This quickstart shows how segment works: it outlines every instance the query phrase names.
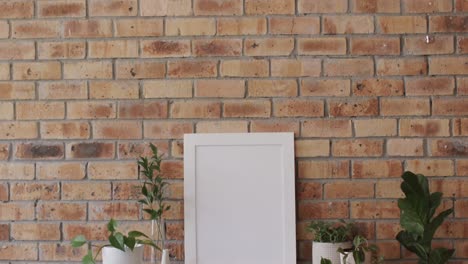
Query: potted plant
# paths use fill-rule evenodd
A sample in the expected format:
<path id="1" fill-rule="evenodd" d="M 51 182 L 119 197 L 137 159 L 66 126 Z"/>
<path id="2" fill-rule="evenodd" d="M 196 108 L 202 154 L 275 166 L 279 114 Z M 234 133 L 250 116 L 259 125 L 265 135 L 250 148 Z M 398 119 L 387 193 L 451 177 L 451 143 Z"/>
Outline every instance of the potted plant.
<path id="1" fill-rule="evenodd" d="M 92 243 L 86 240 L 86 239 L 83 235 L 79 235 L 72 240 L 72 247 L 80 247 L 88 243 L 88 252 L 82 259 L 82 264 L 95 264 L 98 256 L 101 251 L 103 256 L 103 264 L 142 264 L 143 252 L 143 245 L 149 245 L 154 248 L 158 248 L 156 244 L 146 235 L 138 231 L 131 231 L 126 235 L 123 234 L 117 231 L 117 222 L 112 218 L 107 225 L 107 229 L 110 234 L 108 238 L 108 244 L 98 247 L 97 253 L 93 256 Z"/>
<path id="2" fill-rule="evenodd" d="M 340 262 L 340 256 L 338 250 L 340 248 L 351 248 L 352 246 L 351 240 L 355 229 L 354 225 L 341 220 L 342 221 L 336 222 L 314 221 L 309 224 L 308 231 L 312 232 L 314 236 L 312 247 L 312 264 L 318 264 L 322 262 L 327 263 L 336 263 Z"/>
<path id="3" fill-rule="evenodd" d="M 144 179 L 141 188 L 142 199 L 137 202 L 143 205 L 143 211 L 148 214 L 152 223 L 150 236 L 138 231 L 130 231 L 126 236 L 116 230 L 117 224 L 112 218 L 106 226 L 110 234 L 108 238 L 109 243 L 99 247 L 93 258 L 92 245 L 83 235 L 76 236 L 72 241 L 72 247 L 79 247 L 88 244 L 89 249 L 87 254 L 82 259 L 82 264 L 94 264 L 97 257 L 102 249 L 103 260 L 103 264 L 141 264 L 143 257 L 143 245 L 148 245 L 152 247 L 151 263 L 155 263 L 156 250 L 162 251 L 162 257 L 161 264 L 169 264 L 169 252 L 165 247 L 164 224 L 163 213 L 171 208 L 164 203 L 165 198 L 164 194 L 165 188 L 168 184 L 163 178 L 161 171 L 162 155 L 158 154 L 158 150 L 156 146 L 150 144 L 152 155 L 149 159 L 145 157 L 139 157 L 138 162 L 138 175 L 143 175 Z"/>
<path id="4" fill-rule="evenodd" d="M 403 230 L 397 234 L 396 239 L 408 250 L 416 254 L 419 258 L 419 264 L 439 264 L 446 263 L 453 254 L 455 250 L 444 248 L 432 248 L 432 240 L 437 229 L 443 222 L 446 217 L 453 213 L 453 208 L 443 211 L 434 217 L 436 210 L 440 205 L 443 194 L 439 192 L 430 193 L 428 181 L 426 177 L 421 174 L 417 174 L 407 171 L 402 175 L 403 181 L 401 185 L 401 189 L 406 197 L 398 199 L 398 206 L 400 209 L 400 224 Z"/>
<path id="5" fill-rule="evenodd" d="M 149 159 L 145 157 L 140 157 L 138 160 L 139 175 L 144 175 L 144 181 L 141 187 L 141 191 L 143 198 L 138 201 L 144 206 L 143 210 L 149 217 L 151 221 L 151 237 L 160 245 L 160 249 L 162 249 L 162 257 L 161 264 L 169 264 L 169 252 L 165 244 L 165 222 L 163 217 L 163 213 L 169 210 L 170 206 L 164 203 L 165 197 L 165 190 L 168 184 L 163 178 L 163 175 L 161 169 L 161 165 L 163 154 L 158 154 L 158 150 L 156 146 L 150 143 L 150 147 L 152 151 L 152 155 Z M 152 257 L 152 263 L 155 263 L 156 253 L 154 248 L 152 248 L 151 259 Z"/>
<path id="6" fill-rule="evenodd" d="M 371 259 L 370 263 L 374 264 L 378 264 L 383 262 L 383 257 L 377 256 L 378 250 L 378 246 L 369 244 L 367 239 L 360 235 L 356 235 L 353 240 L 352 244 L 352 248 L 348 249 L 341 248 L 337 250 L 340 254 L 340 260 L 341 264 L 363 264 L 366 259 L 366 255 L 370 255 Z"/>

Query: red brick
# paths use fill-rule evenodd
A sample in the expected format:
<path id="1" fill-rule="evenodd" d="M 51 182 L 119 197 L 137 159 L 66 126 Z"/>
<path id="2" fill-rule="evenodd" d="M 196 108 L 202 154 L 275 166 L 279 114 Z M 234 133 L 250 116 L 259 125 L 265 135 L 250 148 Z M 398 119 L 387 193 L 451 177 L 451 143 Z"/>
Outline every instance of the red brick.
<path id="1" fill-rule="evenodd" d="M 264 38 L 260 39 L 246 39 L 244 42 L 244 55 L 251 56 L 286 56 L 290 55 L 294 48 L 294 39 L 290 38 Z"/>
<path id="2" fill-rule="evenodd" d="M 177 81 L 165 80 L 160 81 L 151 81 L 143 83 L 143 94 L 144 98 L 187 98 L 192 97 L 192 81 L 186 80 Z"/>
<path id="3" fill-rule="evenodd" d="M 0 2 L 0 18 L 4 19 L 11 18 L 32 18 L 34 14 L 34 5 L 33 1 L 29 0 L 4 0 Z"/>
<path id="4" fill-rule="evenodd" d="M 458 77 L 457 80 L 457 93 L 460 95 L 468 95 L 468 78 Z M 1 85 L 0 87 L 1 89 Z"/>
<path id="5" fill-rule="evenodd" d="M 13 200 L 58 200 L 60 197 L 60 188 L 58 183 L 41 183 L 35 182 L 37 183 L 12 183 L 10 186 L 10 191 L 11 195 L 10 198 L 13 202 Z"/>
<path id="6" fill-rule="evenodd" d="M 467 215 L 466 206 L 468 206 L 468 201 L 464 200 L 457 200 L 459 201 L 455 201 L 455 205 L 456 217 L 459 218 L 466 218 Z"/>
<path id="7" fill-rule="evenodd" d="M 33 180 L 35 171 L 34 164 L 22 163 L 1 163 L 0 166 L 0 179 L 3 180 Z"/>
<path id="8" fill-rule="evenodd" d="M 77 248 L 73 248 L 69 243 L 63 242 L 65 243 L 43 243 L 39 244 L 39 259 L 42 261 L 81 261 L 82 256 L 86 255 L 86 251 L 85 247 Z"/>
<path id="9" fill-rule="evenodd" d="M 427 176 L 454 176 L 454 165 L 453 161 L 449 160 L 433 160 L 425 159 L 423 160 L 409 160 L 405 163 L 407 163 L 406 170 L 412 171 Z"/>
<path id="10" fill-rule="evenodd" d="M 405 54 L 414 55 L 421 55 L 444 54 L 450 54 L 454 52 L 454 42 L 452 36 L 429 36 L 429 43 L 425 36 L 414 36 L 410 37 L 404 37 L 404 50 Z"/>
<path id="11" fill-rule="evenodd" d="M 136 16 L 138 11 L 138 5 L 137 0 L 91 0 L 88 2 L 89 16 Z"/>
<path id="12" fill-rule="evenodd" d="M 9 158 L 10 154 L 10 148 L 9 144 L 0 144 L 0 160 L 7 160 Z"/>
<path id="13" fill-rule="evenodd" d="M 365 182 L 361 181 L 357 182 L 353 181 L 335 181 L 333 182 L 324 184 L 324 199 L 335 199 L 358 198 L 370 198 L 374 197 L 374 182 Z"/>
<path id="14" fill-rule="evenodd" d="M 245 13 L 248 15 L 261 15 L 282 14 L 295 14 L 295 0 L 245 0 Z"/>
<path id="15" fill-rule="evenodd" d="M 398 218 L 400 211 L 397 205 L 397 201 L 352 201 L 351 204 L 351 217 L 355 219 L 373 219 L 394 218 Z"/>
<path id="16" fill-rule="evenodd" d="M 442 99 L 434 99 L 432 104 L 433 108 L 433 115 L 438 115 L 442 116 L 449 115 L 457 115 L 455 116 L 463 115 L 467 115 L 468 113 L 468 100 L 464 98 L 456 98 L 444 99 L 440 98 Z"/>
<path id="17" fill-rule="evenodd" d="M 429 19 L 429 32 L 441 32 L 445 33 L 454 32 L 468 32 L 468 27 L 466 21 L 466 16 L 430 16 Z"/>
<path id="18" fill-rule="evenodd" d="M 326 34 L 369 34 L 374 32 L 374 17 L 366 15 L 352 16 L 342 15 L 344 16 L 323 16 L 323 33 Z"/>
<path id="19" fill-rule="evenodd" d="M 74 201 L 81 200 L 111 200 L 111 184 L 103 182 L 63 182 L 62 185 L 62 195 L 61 200 L 70 200 Z"/>
<path id="20" fill-rule="evenodd" d="M 163 19 L 158 18 L 142 19 L 121 19 L 115 20 L 115 37 L 153 37 L 162 36 L 164 28 L 163 27 Z"/>
<path id="21" fill-rule="evenodd" d="M 1 64 L 0 65 L 0 80 L 9 80 L 10 78 L 10 64 L 8 63 L 3 63 Z"/>
<path id="22" fill-rule="evenodd" d="M 321 70 L 321 59 L 304 59 L 271 59 L 271 75 L 274 77 L 305 77 L 310 76 L 316 77 L 320 76 Z"/>
<path id="23" fill-rule="evenodd" d="M 183 135 L 187 133 L 193 133 L 193 127 L 191 123 L 187 123 L 171 121 L 165 121 L 163 122 L 160 121 L 156 122 L 144 122 L 144 138 L 163 139 L 179 139 L 183 138 Z"/>
<path id="24" fill-rule="evenodd" d="M 299 0 L 298 3 L 298 9 L 299 13 L 344 13 L 347 11 L 348 7 L 348 1 L 344 0 L 318 0 L 314 1 L 304 0 Z"/>
<path id="25" fill-rule="evenodd" d="M 221 129 L 223 129 L 223 124 L 226 123 L 227 131 L 234 130 L 238 131 L 240 133 L 244 132 L 244 133 L 248 131 L 247 126 L 247 122 L 239 121 L 241 122 L 231 121 L 227 121 L 225 122 L 203 122 L 213 125 L 212 127 L 216 127 L 216 124 L 220 124 Z M 184 154 L 184 146 L 182 141 L 172 141 L 171 146 L 171 150 L 170 155 L 175 158 L 183 158 Z M 202 128 L 200 125 L 204 124 L 200 121 L 197 125 L 196 130 L 198 131 Z"/>
<path id="26" fill-rule="evenodd" d="M 14 118 L 14 106 L 12 102 L 0 102 L 0 120 L 13 120 Z"/>
<path id="27" fill-rule="evenodd" d="M 404 193 L 402 192 L 400 187 L 401 185 L 401 181 L 399 180 L 395 180 L 387 181 L 389 180 L 385 180 L 383 181 L 378 181 L 376 184 L 376 198 L 391 198 L 395 199 L 402 198 L 404 197 Z"/>
<path id="28" fill-rule="evenodd" d="M 184 166 L 182 161 L 178 160 L 165 160 L 161 165 L 161 170 L 163 174 L 164 175 L 169 179 L 182 179 L 184 174 Z"/>
<path id="29" fill-rule="evenodd" d="M 216 31 L 216 21 L 212 18 L 172 18 L 170 19 L 166 19 L 165 32 L 166 36 L 190 36 L 215 35 Z"/>
<path id="30" fill-rule="evenodd" d="M 298 157 L 328 157 L 330 153 L 330 144 L 329 140 L 326 140 L 321 139 L 317 140 L 296 140 L 295 143 L 295 156 Z"/>
<path id="31" fill-rule="evenodd" d="M 144 143 L 138 142 L 122 142 L 118 143 L 119 159 L 136 159 L 141 156 L 149 156 L 153 153 L 149 145 L 149 141 L 142 142 Z M 151 142 L 156 146 L 161 153 L 169 153 L 169 146 L 168 141 L 160 140 Z"/>
<path id="32" fill-rule="evenodd" d="M 115 65 L 116 77 L 118 79 L 144 79 L 163 78 L 166 73 L 165 64 L 158 61 L 143 61 L 137 60 L 139 61 L 129 60 L 118 60 Z"/>
<path id="33" fill-rule="evenodd" d="M 402 162 L 398 160 L 367 160 L 363 161 L 354 161 L 352 167 L 352 177 L 357 179 L 378 178 L 394 178 L 399 177 L 403 174 L 403 169 Z"/>
<path id="34" fill-rule="evenodd" d="M 428 13 L 447 12 L 451 12 L 452 10 L 452 2 L 451 2 L 444 0 L 404 0 L 402 1 L 404 12 L 409 13 Z"/>
<path id="35" fill-rule="evenodd" d="M 352 12 L 359 13 L 400 13 L 400 0 L 351 0 Z"/>
<path id="36" fill-rule="evenodd" d="M 352 89 L 353 95 L 362 96 L 396 96 L 404 94 L 404 84 L 402 80 L 396 79 L 389 79 L 379 78 L 377 79 L 374 78 L 370 79 L 362 79 L 353 81 Z"/>
<path id="37" fill-rule="evenodd" d="M 10 231 L 9 231 L 10 229 L 8 224 L 0 224 L 0 241 L 8 241 L 10 236 Z"/>
<path id="38" fill-rule="evenodd" d="M 0 99 L 3 100 L 21 100 L 34 99 L 35 97 L 35 87 L 34 82 L 0 82 Z"/>
<path id="39" fill-rule="evenodd" d="M 425 58 L 417 57 L 412 58 L 408 57 L 409 58 L 395 58 L 397 59 L 389 58 L 383 58 L 377 60 L 377 75 L 384 76 L 407 75 L 423 75 L 427 74 L 427 62 Z"/>
<path id="40" fill-rule="evenodd" d="M 86 43 L 79 41 L 72 42 L 38 42 L 38 54 L 39 59 L 84 59 L 86 52 Z"/>
<path id="41" fill-rule="evenodd" d="M 352 55 L 400 55 L 400 38 L 385 38 L 377 37 L 373 38 L 365 37 L 356 37 L 351 39 L 350 45 L 351 45 L 350 51 Z"/>
<path id="42" fill-rule="evenodd" d="M 269 65 L 268 61 L 264 60 L 226 60 L 222 61 L 221 60 L 220 71 L 221 76 L 228 77 L 265 77 L 269 75 Z"/>
<path id="43" fill-rule="evenodd" d="M 441 180 L 433 180 L 431 183 L 430 188 L 431 186 L 431 191 L 441 192 L 445 195 L 442 197 L 451 197 L 455 198 L 464 197 L 464 196 L 468 191 L 468 185 L 466 181 L 462 180 L 454 180 L 445 179 Z M 448 203 L 451 207 L 452 203 L 452 202 Z M 460 237 L 464 235 L 459 234 Z"/>
<path id="44" fill-rule="evenodd" d="M 243 1 L 241 0 L 195 0 L 193 4 L 194 8 L 194 15 L 213 15 L 217 16 L 226 15 L 243 15 Z"/>
<path id="45" fill-rule="evenodd" d="M 422 33 L 427 33 L 426 16 L 379 16 L 377 18 L 378 32 L 385 34 L 401 34 Z"/>
<path id="46" fill-rule="evenodd" d="M 16 39 L 37 38 L 57 38 L 61 36 L 60 27 L 60 21 L 54 21 L 50 20 L 46 21 L 37 20 L 35 21 L 15 21 L 11 23 L 12 31 L 11 29 L 12 38 Z"/>
<path id="47" fill-rule="evenodd" d="M 359 139 L 353 140 L 337 140 L 332 143 L 332 155 L 336 157 L 377 157 L 383 154 L 383 140 Z"/>
<path id="48" fill-rule="evenodd" d="M 0 203 L 0 210 L 2 213 L 0 216 L 0 220 L 3 221 L 12 221 L 29 220 L 33 220 L 34 216 L 34 207 L 33 202 L 9 202 L 7 203 Z M 2 258 L 0 253 L 0 259 Z"/>
<path id="49" fill-rule="evenodd" d="M 141 101 L 121 102 L 119 103 L 118 114 L 118 118 L 122 119 L 126 118 L 131 119 L 150 119 L 167 118 L 168 114 L 167 107 L 167 102 L 153 101 L 146 101 L 146 100 L 142 103 Z"/>
<path id="50" fill-rule="evenodd" d="M 463 157 L 468 156 L 468 141 L 460 139 L 433 139 L 428 142 L 429 147 L 431 156 L 438 156 L 445 157 L 458 156 Z"/>
<path id="51" fill-rule="evenodd" d="M 454 78 L 448 77 L 429 77 L 425 78 L 406 78 L 406 95 L 453 95 L 455 88 L 455 82 Z"/>
<path id="52" fill-rule="evenodd" d="M 225 98 L 243 98 L 245 95 L 245 80 L 197 80 L 195 84 L 195 97 L 204 97 Z"/>
<path id="53" fill-rule="evenodd" d="M 104 41 L 88 41 L 88 58 L 127 58 L 138 57 L 138 42 L 135 40 L 108 40 Z"/>
<path id="54" fill-rule="evenodd" d="M 0 21 L 0 38 L 5 39 L 9 38 L 10 34 L 10 27 L 8 22 L 6 21 Z"/>
<path id="55" fill-rule="evenodd" d="M 298 210 L 297 214 L 298 220 L 324 219 L 335 218 L 349 218 L 349 205 L 348 201 L 341 201 L 319 202 L 315 202 L 303 201 L 298 204 Z"/>
<path id="56" fill-rule="evenodd" d="M 297 82 L 294 80 L 252 80 L 248 82 L 248 96 L 251 97 L 293 97 L 297 96 Z"/>
<path id="57" fill-rule="evenodd" d="M 84 17 L 86 14 L 86 0 L 44 0 L 42 1 L 37 1 L 38 16 L 41 17 Z"/>
<path id="58" fill-rule="evenodd" d="M 95 203 L 90 203 L 89 208 L 89 216 L 90 220 L 106 220 L 112 218 L 126 220 L 137 220 L 139 217 L 138 210 L 139 212 L 138 204 L 131 202 L 119 202 L 105 203 L 99 202 L 101 203 L 93 202 Z"/>
<path id="59" fill-rule="evenodd" d="M 1 184 L 0 185 L 0 201 L 8 201 L 9 199 L 9 191 L 7 183 L 3 183 Z M 3 239 L 4 235 L 5 235 L 4 227 L 3 225 L 0 225 L 0 241 L 5 239 Z M 8 230 L 5 231 L 8 233 Z M 8 236 L 6 239 L 7 240 L 8 240 Z"/>
<path id="60" fill-rule="evenodd" d="M 186 16 L 192 14 L 192 0 L 180 0 L 172 1 L 164 0 L 155 2 L 154 0 L 140 0 L 140 8 L 142 16 Z"/>
<path id="61" fill-rule="evenodd" d="M 298 178 L 321 179 L 349 178 L 349 167 L 350 169 L 349 161 L 335 160 L 337 161 L 298 161 Z"/>
<path id="62" fill-rule="evenodd" d="M 305 16 L 303 17 L 271 17 L 269 21 L 270 34 L 282 34 L 286 35 L 307 34 L 320 34 L 320 21 L 319 17 L 311 17 Z"/>
<path id="63" fill-rule="evenodd" d="M 468 74 L 468 63 L 466 57 L 432 57 L 429 61 L 429 74 L 432 75 L 463 75 Z"/>
<path id="64" fill-rule="evenodd" d="M 193 52 L 195 56 L 240 56 L 242 52 L 242 39 L 211 39 L 207 40 L 203 39 L 192 40 Z"/>
<path id="65" fill-rule="evenodd" d="M 67 115 L 68 119 L 91 119 L 112 118 L 116 118 L 116 108 L 115 103 L 110 102 L 94 101 L 78 101 L 76 102 L 67 102 Z"/>
<path id="66" fill-rule="evenodd" d="M 111 81 L 90 81 L 89 84 L 89 95 L 90 99 L 139 99 L 139 87 L 138 82 L 128 81 L 121 81 L 117 82 Z"/>
<path id="67" fill-rule="evenodd" d="M 130 139 L 142 139 L 142 121 L 126 121 L 120 120 L 118 121 L 97 121 L 93 123 L 93 139 L 117 139 L 121 140 Z"/>
<path id="68" fill-rule="evenodd" d="M 199 133 L 247 133 L 248 131 L 248 122 L 246 121 L 201 121 L 203 122 L 198 122 L 196 125 L 196 131 Z"/>
<path id="69" fill-rule="evenodd" d="M 311 79 L 301 79 L 301 96 L 349 96 L 350 92 L 350 81 L 348 80 L 320 79 L 315 79 L 309 78 Z"/>
<path id="70" fill-rule="evenodd" d="M 142 57 L 149 58 L 179 57 L 187 57 L 191 55 L 190 41 L 188 40 L 142 40 L 141 43 Z"/>
<path id="71" fill-rule="evenodd" d="M 85 164 L 79 163 L 47 163 L 37 163 L 36 165 L 37 169 L 37 173 L 36 178 L 40 180 L 81 180 L 85 178 Z"/>
<path id="72" fill-rule="evenodd" d="M 460 12 L 464 12 L 468 11 L 468 2 L 465 0 L 456 0 L 456 2 L 455 7 L 456 11 Z"/>
<path id="73" fill-rule="evenodd" d="M 91 20 L 71 20 L 65 21 L 63 26 L 64 28 L 64 38 L 91 38 L 112 37 L 112 24 L 110 20 L 100 19 L 93 19 Z"/>
<path id="74" fill-rule="evenodd" d="M 309 119 L 311 120 L 304 121 L 302 125 L 302 131 L 301 136 L 304 137 L 351 137 L 352 133 L 352 128 L 350 120 L 328 119 Z"/>
<path id="75" fill-rule="evenodd" d="M 11 236 L 13 240 L 60 240 L 60 225 L 55 223 L 11 223 Z"/>
<path id="76" fill-rule="evenodd" d="M 5 60 L 25 60 L 34 59 L 36 52 L 35 54 L 34 42 L 11 41 L 7 41 L 3 42 L 0 42 L 0 59 Z"/>
<path id="77" fill-rule="evenodd" d="M 66 155 L 68 159 L 85 159 L 94 158 L 107 159 L 114 158 L 115 154 L 115 147 L 114 143 L 94 142 L 84 142 L 82 143 L 67 143 L 66 148 Z"/>
<path id="78" fill-rule="evenodd" d="M 368 76 L 374 74 L 374 63 L 372 59 L 364 58 L 348 58 L 344 59 L 326 59 L 324 63 L 324 75 L 327 76 Z"/>
<path id="79" fill-rule="evenodd" d="M 179 61 L 169 61 L 167 66 L 168 68 L 168 76 L 172 78 L 190 78 L 211 77 L 217 77 L 217 61 L 195 61 L 187 60 L 183 61 L 181 60 Z"/>
<path id="80" fill-rule="evenodd" d="M 18 260 L 22 260 L 31 261 L 37 260 L 38 251 L 38 247 L 37 243 L 29 242 L 30 243 L 26 242 L 17 243 L 9 242 L 7 243 L 3 243 L 2 248 L 0 252 L 0 259 Z"/>
<path id="81" fill-rule="evenodd" d="M 38 91 L 39 99 L 53 100 L 56 99 L 87 99 L 88 97 L 87 85 L 86 82 L 78 81 L 59 81 L 55 82 L 40 82 L 38 87 Z"/>
<path id="82" fill-rule="evenodd" d="M 274 101 L 273 106 L 273 115 L 277 117 L 319 117 L 324 116 L 324 102 L 320 100 L 298 99 L 280 99 Z"/>
<path id="83" fill-rule="evenodd" d="M 457 52 L 463 54 L 468 54 L 468 37 L 458 37 L 457 40 Z"/>
<path id="84" fill-rule="evenodd" d="M 423 156 L 424 154 L 424 143 L 422 139 L 408 139 L 395 138 L 391 139 L 387 139 L 387 154 L 391 156 Z"/>
<path id="85" fill-rule="evenodd" d="M 356 137 L 366 137 L 387 136 L 397 136 L 397 119 L 366 119 L 364 120 L 354 120 L 354 124 L 355 134 Z"/>
<path id="86" fill-rule="evenodd" d="M 170 106 L 170 114 L 172 118 L 220 118 L 221 114 L 221 107 L 220 103 L 216 102 L 208 101 L 179 101 L 173 102 Z"/>
<path id="87" fill-rule="evenodd" d="M 13 63 L 13 80 L 54 80 L 61 79 L 61 66 L 60 62 L 30 62 L 26 63 Z"/>
<path id="88" fill-rule="evenodd" d="M 359 99 L 337 99 L 329 100 L 328 104 L 329 110 L 329 115 L 333 117 L 345 117 L 366 116 L 375 116 L 379 114 L 378 103 L 378 99 L 370 99 L 364 98 L 366 99 L 357 98 Z"/>
<path id="89" fill-rule="evenodd" d="M 33 139 L 38 137 L 38 126 L 36 122 L 0 122 L 0 139 Z"/>
<path id="90" fill-rule="evenodd" d="M 64 156 L 64 151 L 63 144 L 55 143 L 46 144 L 44 143 L 20 143 L 16 145 L 15 152 L 15 159 L 39 159 L 43 160 L 52 159 L 62 159 Z"/>
<path id="91" fill-rule="evenodd" d="M 267 33 L 267 27 L 266 18 L 258 17 L 242 17 L 238 18 L 219 18 L 217 22 L 217 34 L 220 35 L 262 35 Z"/>
<path id="92" fill-rule="evenodd" d="M 138 175 L 137 164 L 133 162 L 121 162 L 117 163 L 107 162 L 93 162 L 88 164 L 88 178 L 96 180 L 126 180 L 137 179 Z"/>
<path id="93" fill-rule="evenodd" d="M 140 183 L 132 181 L 128 181 L 130 182 L 117 182 L 112 185 L 112 196 L 114 200 L 134 200 L 142 198 L 141 189 Z"/>
<path id="94" fill-rule="evenodd" d="M 107 240 L 108 236 L 108 232 L 106 228 L 105 224 L 99 223 L 85 223 L 87 224 L 79 223 L 63 223 L 63 236 L 65 240 L 70 240 L 79 235 L 84 235 L 87 239 L 92 240 Z"/>
<path id="95" fill-rule="evenodd" d="M 223 107 L 223 117 L 253 117 L 266 118 L 271 116 L 271 102 L 268 100 L 248 100 L 236 101 L 225 101 Z"/>
<path id="96" fill-rule="evenodd" d="M 450 123 L 448 119 L 400 119 L 400 125 L 399 132 L 400 136 L 421 137 L 446 137 L 450 136 Z"/>
<path id="97" fill-rule="evenodd" d="M 468 119 L 466 118 L 458 118 L 453 120 L 453 126 L 452 124 L 453 130 L 453 135 L 456 136 L 464 136 L 468 135 Z"/>
<path id="98" fill-rule="evenodd" d="M 41 134 L 41 138 L 46 139 L 86 139 L 90 137 L 90 128 L 88 122 L 41 122 L 40 126 Z"/>
<path id="99" fill-rule="evenodd" d="M 111 79 L 113 74 L 112 63 L 109 61 L 80 61 L 78 62 L 65 62 L 63 66 L 63 78 L 66 79 Z"/>
<path id="100" fill-rule="evenodd" d="M 279 120 L 281 121 L 259 120 L 254 120 L 256 121 L 251 121 L 250 128 L 250 132 L 293 132 L 295 136 L 299 136 L 299 122 L 295 121 L 285 121 Z"/>
<path id="101" fill-rule="evenodd" d="M 16 118 L 19 120 L 26 120 L 63 119 L 65 114 L 65 105 L 61 102 L 55 102 L 37 101 L 35 102 L 18 102 L 16 106 Z"/>
<path id="102" fill-rule="evenodd" d="M 338 37 L 329 37 L 325 38 L 306 38 L 308 39 L 302 38 L 298 39 L 298 53 L 301 55 L 342 55 L 346 54 L 346 49 L 347 45 L 346 42 L 346 38 Z"/>

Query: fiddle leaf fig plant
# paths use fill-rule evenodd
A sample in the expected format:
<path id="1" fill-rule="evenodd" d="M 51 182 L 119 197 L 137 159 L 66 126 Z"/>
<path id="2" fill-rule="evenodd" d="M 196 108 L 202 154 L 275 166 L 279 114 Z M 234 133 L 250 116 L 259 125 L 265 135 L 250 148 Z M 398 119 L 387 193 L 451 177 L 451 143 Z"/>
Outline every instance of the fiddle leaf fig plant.
<path id="1" fill-rule="evenodd" d="M 446 263 L 453 254 L 455 250 L 444 248 L 432 248 L 432 241 L 435 233 L 446 217 L 453 213 L 453 208 L 448 209 L 443 211 L 436 216 L 434 216 L 437 209 L 441 203 L 443 193 L 439 192 L 430 193 L 428 181 L 426 177 L 421 174 L 417 174 L 407 171 L 402 175 L 403 181 L 401 185 L 401 189 L 406 197 L 398 199 L 398 206 L 400 209 L 400 224 L 403 230 L 398 233 L 396 238 L 404 247 L 418 256 L 420 264 L 439 264 Z"/>

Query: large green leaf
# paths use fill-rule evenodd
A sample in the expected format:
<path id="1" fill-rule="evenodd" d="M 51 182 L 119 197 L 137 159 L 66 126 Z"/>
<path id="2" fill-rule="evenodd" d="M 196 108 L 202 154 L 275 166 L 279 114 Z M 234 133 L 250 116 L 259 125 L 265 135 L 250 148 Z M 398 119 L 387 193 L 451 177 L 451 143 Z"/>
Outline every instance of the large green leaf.
<path id="1" fill-rule="evenodd" d="M 74 238 L 73 239 L 71 242 L 72 247 L 80 247 L 85 244 L 87 243 L 87 242 L 86 238 L 82 235 L 79 235 Z"/>
<path id="2" fill-rule="evenodd" d="M 109 241 L 111 245 L 112 246 L 125 252 L 124 241 L 124 235 L 119 232 L 118 232 L 113 235 L 110 235 L 109 237 Z"/>
<path id="3" fill-rule="evenodd" d="M 411 232 L 422 236 L 424 232 L 425 217 L 420 215 L 417 211 L 417 209 L 414 205 L 414 202 L 412 202 L 407 199 L 398 199 L 398 205 L 401 210 L 400 219 L 400 225 L 405 229 Z"/>
<path id="4" fill-rule="evenodd" d="M 442 264 L 447 262 L 452 256 L 455 251 L 456 250 L 451 249 L 441 248 L 437 248 L 432 250 L 429 256 L 429 264 Z"/>
<path id="5" fill-rule="evenodd" d="M 330 260 L 326 258 L 323 258 L 322 256 L 320 263 L 321 264 L 332 264 L 331 260 Z"/>
<path id="6" fill-rule="evenodd" d="M 421 245 L 417 239 L 415 239 L 413 235 L 407 231 L 401 231 L 397 234 L 396 238 L 405 248 L 414 253 L 418 256 L 423 259 L 427 259 L 428 253 L 428 251 Z"/>
<path id="7" fill-rule="evenodd" d="M 134 248 L 136 244 L 136 240 L 135 237 L 125 237 L 124 235 L 124 243 L 129 249 L 133 251 Z"/>
<path id="8" fill-rule="evenodd" d="M 147 235 L 139 231 L 130 231 L 128 234 L 129 237 L 135 237 L 133 238 L 141 237 L 145 237 L 149 239 L 150 239 Z"/>

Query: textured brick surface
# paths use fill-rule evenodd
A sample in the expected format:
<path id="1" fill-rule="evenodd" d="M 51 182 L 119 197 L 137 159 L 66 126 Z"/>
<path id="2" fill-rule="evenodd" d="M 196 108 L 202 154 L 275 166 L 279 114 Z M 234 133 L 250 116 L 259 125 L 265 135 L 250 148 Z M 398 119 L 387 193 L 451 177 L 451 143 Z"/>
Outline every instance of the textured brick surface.
<path id="1" fill-rule="evenodd" d="M 137 156 L 151 154 L 149 142 L 156 144 L 165 155 L 162 169 L 171 182 L 167 192 L 172 208 L 167 214 L 166 234 L 175 263 L 183 264 L 183 136 L 187 133 L 293 132 L 295 136 L 298 264 L 311 263 L 311 235 L 304 228 L 311 219 L 356 219 L 362 231 L 379 244 L 382 253 L 390 262 L 403 263 L 413 260 L 394 238 L 399 229 L 396 199 L 402 196 L 399 177 L 405 169 L 428 175 L 433 188 L 444 192 L 444 206 L 456 205 L 454 219 L 437 234 L 439 244 L 453 246 L 457 251 L 454 263 L 467 262 L 468 237 L 466 232 L 468 180 L 468 76 L 468 0 L 0 0 L 0 263 L 78 263 L 85 250 L 71 249 L 68 241 L 80 232 L 98 241 L 108 238 L 103 223 L 111 217 L 121 220 L 123 229 L 137 228 L 145 230 L 149 227 L 135 201 L 139 198 Z"/>

